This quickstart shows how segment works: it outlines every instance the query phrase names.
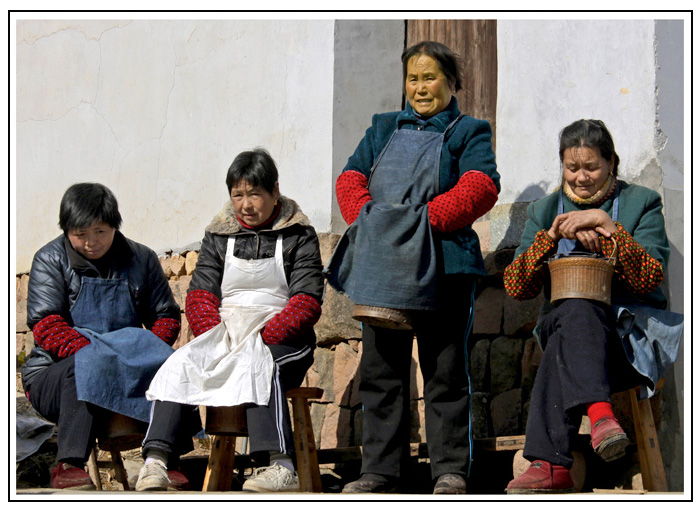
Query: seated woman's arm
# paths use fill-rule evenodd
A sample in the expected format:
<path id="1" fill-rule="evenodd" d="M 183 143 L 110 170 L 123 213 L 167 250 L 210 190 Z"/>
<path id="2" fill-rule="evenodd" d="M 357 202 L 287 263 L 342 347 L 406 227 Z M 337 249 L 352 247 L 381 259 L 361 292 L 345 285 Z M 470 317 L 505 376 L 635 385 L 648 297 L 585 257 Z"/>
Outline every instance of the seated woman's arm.
<path id="1" fill-rule="evenodd" d="M 42 248 L 34 257 L 30 274 L 27 304 L 27 322 L 32 331 L 36 345 L 48 351 L 59 358 L 65 358 L 75 353 L 83 347 L 89 344 L 89 340 L 72 328 L 66 319 L 69 313 L 68 296 L 68 286 L 64 277 L 65 269 L 58 255 Z"/>
<path id="2" fill-rule="evenodd" d="M 261 333 L 263 340 L 266 344 L 292 344 L 306 336 L 320 318 L 324 283 L 322 273 L 322 265 L 318 237 L 312 227 L 306 227 L 304 233 L 299 236 L 299 243 L 288 257 L 292 266 L 289 278 L 290 299 L 286 307 L 266 324 Z"/>
<path id="3" fill-rule="evenodd" d="M 143 257 L 145 258 L 147 284 L 149 292 L 148 301 L 148 309 L 145 315 L 144 326 L 151 331 L 167 344 L 172 345 L 177 339 L 180 332 L 180 311 L 174 299 L 166 276 L 155 253 L 149 249 Z"/>
<path id="4" fill-rule="evenodd" d="M 221 289 L 220 284 L 222 280 L 225 254 L 218 253 L 215 242 L 215 238 L 213 234 L 207 232 L 202 242 L 196 267 L 193 273 L 186 300 L 185 307 L 186 316 L 190 329 L 196 338 L 217 325 L 221 322 L 219 310 L 221 303 Z"/>
<path id="5" fill-rule="evenodd" d="M 546 261 L 556 253 L 556 245 L 553 239 L 548 235 L 547 230 L 543 229 L 536 233 L 534 242 L 523 252 L 515 258 L 513 262 L 504 271 L 504 285 L 508 294 L 518 300 L 532 299 L 538 295 L 543 285 L 547 272 Z"/>

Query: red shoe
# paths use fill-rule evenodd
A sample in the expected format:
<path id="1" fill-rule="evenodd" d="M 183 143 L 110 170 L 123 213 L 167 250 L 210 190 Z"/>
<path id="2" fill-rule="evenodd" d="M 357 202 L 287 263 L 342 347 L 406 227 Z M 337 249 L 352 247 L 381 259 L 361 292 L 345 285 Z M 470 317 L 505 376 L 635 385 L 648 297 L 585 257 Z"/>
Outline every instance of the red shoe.
<path id="1" fill-rule="evenodd" d="M 51 487 L 55 489 L 67 489 L 79 491 L 84 490 L 95 490 L 95 486 L 88 473 L 84 470 L 73 466 L 67 463 L 59 463 L 56 467 L 52 469 L 51 476 Z"/>
<path id="2" fill-rule="evenodd" d="M 170 481 L 168 485 L 168 489 L 175 490 L 188 490 L 190 486 L 189 480 L 187 478 L 182 472 L 174 470 L 168 470 L 167 473 Z"/>
<path id="3" fill-rule="evenodd" d="M 618 421 L 613 416 L 604 416 L 595 423 L 591 428 L 591 440 L 593 449 L 603 460 L 607 462 L 615 460 L 625 455 L 627 445 L 629 444 L 628 438 Z"/>
<path id="4" fill-rule="evenodd" d="M 576 491 L 569 470 L 562 466 L 554 465 L 542 460 L 535 460 L 525 472 L 518 477 L 512 480 L 507 486 L 506 493 L 511 494 L 554 493 L 570 493 Z"/>

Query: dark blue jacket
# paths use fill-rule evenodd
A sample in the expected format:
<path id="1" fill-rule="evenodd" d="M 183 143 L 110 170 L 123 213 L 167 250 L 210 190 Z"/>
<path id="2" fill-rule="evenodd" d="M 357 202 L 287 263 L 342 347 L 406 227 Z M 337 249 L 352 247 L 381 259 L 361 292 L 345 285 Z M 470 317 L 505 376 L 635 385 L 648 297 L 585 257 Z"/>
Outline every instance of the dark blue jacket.
<path id="1" fill-rule="evenodd" d="M 448 134 L 441 153 L 439 188 L 441 194 L 455 186 L 462 174 L 471 170 L 482 171 L 494 181 L 496 187 L 500 192 L 500 177 L 496 169 L 495 157 L 491 143 L 492 133 L 490 125 L 487 121 L 465 116 Z M 396 129 L 406 129 L 444 132 L 448 125 L 460 115 L 457 100 L 453 97 L 445 110 L 425 120 L 419 120 L 408 102 L 404 111 L 376 114 L 372 118 L 372 125 L 367 130 L 361 142 L 343 170 L 354 170 L 362 173 L 369 178 L 372 166 Z M 436 246 L 440 260 L 439 267 L 446 274 L 462 273 L 467 274 L 486 275 L 477 234 L 469 227 L 450 233 L 434 233 L 435 239 L 440 241 Z"/>

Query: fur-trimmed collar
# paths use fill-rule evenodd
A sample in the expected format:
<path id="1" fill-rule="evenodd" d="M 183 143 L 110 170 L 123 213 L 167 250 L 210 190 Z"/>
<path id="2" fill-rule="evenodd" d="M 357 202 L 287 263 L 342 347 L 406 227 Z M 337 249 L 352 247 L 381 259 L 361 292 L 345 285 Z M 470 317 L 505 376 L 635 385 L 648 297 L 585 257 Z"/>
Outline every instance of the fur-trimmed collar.
<path id="1" fill-rule="evenodd" d="M 246 230 L 240 223 L 237 218 L 231 201 L 227 200 L 222 209 L 214 218 L 206 228 L 205 230 L 214 234 L 221 235 L 231 235 Z M 306 225 L 310 225 L 309 219 L 301 210 L 297 203 L 293 200 L 284 196 L 280 196 L 279 201 L 281 208 L 277 217 L 269 230 L 279 230 L 295 224 Z"/>

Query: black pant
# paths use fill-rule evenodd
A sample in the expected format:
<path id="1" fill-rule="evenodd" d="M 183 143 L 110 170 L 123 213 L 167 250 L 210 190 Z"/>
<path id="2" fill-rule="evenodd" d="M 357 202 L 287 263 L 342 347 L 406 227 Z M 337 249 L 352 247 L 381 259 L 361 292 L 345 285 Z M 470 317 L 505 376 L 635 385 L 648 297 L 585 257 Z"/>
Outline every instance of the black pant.
<path id="1" fill-rule="evenodd" d="M 310 347 L 298 348 L 282 345 L 267 345 L 275 363 L 269 403 L 265 406 L 250 405 L 246 407 L 246 418 L 248 427 L 251 453 L 272 451 L 286 453 L 294 459 L 294 442 L 286 396 L 286 391 L 299 386 L 313 362 L 313 351 Z M 156 448 L 168 453 L 171 459 L 176 455 L 192 450 L 191 436 L 201 429 L 197 406 L 169 402 L 155 401 L 152 409 L 150 425 L 144 443 L 143 456 L 147 457 L 149 448 Z"/>
<path id="2" fill-rule="evenodd" d="M 420 365 L 424 381 L 424 390 L 426 433 L 432 476 L 436 478 L 443 474 L 452 473 L 467 477 L 470 457 L 470 392 L 466 366 L 465 345 L 471 329 L 474 280 L 453 276 L 441 282 L 440 293 L 442 306 L 440 310 L 415 313 L 412 319 L 415 331 L 400 331 L 363 325 L 360 394 L 363 407 L 363 447 L 362 474 L 378 474 L 391 477 L 400 477 L 402 468 L 409 458 L 410 408 L 410 372 L 413 335 L 417 337 Z"/>
<path id="3" fill-rule="evenodd" d="M 104 409 L 86 402 L 78 400 L 76 386 L 74 356 L 70 356 L 51 365 L 35 376 L 31 383 L 29 390 L 29 400 L 34 408 L 46 419 L 57 424 L 58 428 L 57 438 L 58 442 L 57 460 L 61 462 L 66 461 L 76 464 L 87 461 L 96 437 L 96 426 L 106 413 Z"/>
<path id="4" fill-rule="evenodd" d="M 610 307 L 600 302 L 581 299 L 567 299 L 556 306 L 543 322 L 540 337 L 544 352 L 542 360 L 535 379 L 527 421 L 524 457 L 531 461 L 539 459 L 570 468 L 573 462 L 571 451 L 572 440 L 578 432 L 582 417 L 586 412 L 585 405 L 597 402 L 610 402 L 611 393 L 633 387 L 641 382 L 639 375 L 626 358 L 621 341 L 615 329 L 615 319 Z"/>

